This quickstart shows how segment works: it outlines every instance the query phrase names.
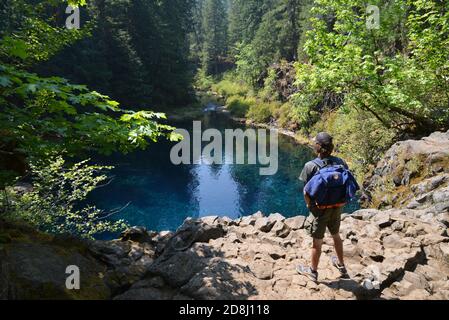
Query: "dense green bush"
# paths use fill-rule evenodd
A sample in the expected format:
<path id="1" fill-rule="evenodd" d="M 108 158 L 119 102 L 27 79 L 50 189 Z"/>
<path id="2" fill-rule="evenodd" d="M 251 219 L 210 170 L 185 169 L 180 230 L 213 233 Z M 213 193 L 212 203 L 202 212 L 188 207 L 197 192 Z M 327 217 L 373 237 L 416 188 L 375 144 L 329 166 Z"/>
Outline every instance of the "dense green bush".
<path id="1" fill-rule="evenodd" d="M 276 109 L 280 107 L 280 103 L 272 102 L 265 102 L 259 101 L 255 104 L 251 105 L 247 113 L 247 117 L 252 120 L 259 123 L 264 123 L 268 122 L 273 118 L 273 114 Z"/>
<path id="2" fill-rule="evenodd" d="M 277 122 L 280 127 L 295 130 L 297 129 L 297 122 L 294 121 L 294 117 L 293 114 L 295 110 L 293 106 L 290 102 L 285 102 L 287 103 L 282 104 L 279 108 L 275 109 L 273 113 L 275 118 Z"/>
<path id="3" fill-rule="evenodd" d="M 380 18 L 380 25 L 378 29 L 367 28 L 366 1 L 362 0 L 315 0 L 311 29 L 307 34 L 307 40 L 304 47 L 308 58 L 306 62 L 297 62 L 297 86 L 301 89 L 293 100 L 298 109 L 298 119 L 302 127 L 311 127 L 318 119 L 316 113 L 336 106 L 323 100 L 326 93 L 344 96 L 344 103 L 346 107 L 362 109 L 376 119 L 386 128 L 419 135 L 425 135 L 436 130 L 447 130 L 449 126 L 448 96 L 449 84 L 449 29 L 448 25 L 449 15 L 447 1 L 429 0 L 403 0 L 386 3 L 382 8 Z M 373 1 L 373 5 L 381 5 L 381 1 Z M 327 17 L 334 17 L 332 24 Z"/>
<path id="4" fill-rule="evenodd" d="M 273 68 L 269 68 L 268 70 L 268 74 L 264 81 L 264 85 L 262 89 L 260 90 L 258 95 L 265 101 L 276 101 L 280 100 L 280 98 L 279 94 L 276 90 L 275 88 L 276 82 L 276 76 L 277 78 L 276 72 Z"/>
<path id="5" fill-rule="evenodd" d="M 206 75 L 204 71 L 200 69 L 195 76 L 194 80 L 196 89 L 204 91 L 210 90 L 211 88 L 216 82 L 213 76 L 209 75 Z"/>
<path id="6" fill-rule="evenodd" d="M 237 96 L 232 96 L 227 99 L 227 108 L 231 113 L 233 115 L 237 117 L 242 117 L 240 118 L 246 117 L 247 113 L 251 106 L 255 105 L 257 101 L 253 98 L 245 98 Z"/>
<path id="7" fill-rule="evenodd" d="M 14 192 L 13 188 L 7 188 L 0 196 L 2 207 L 8 219 L 13 220 L 23 220 L 46 232 L 54 234 L 70 234 L 92 239 L 96 235 L 106 232 L 119 232 L 127 227 L 123 220 L 113 221 L 109 219 L 115 212 L 104 212 L 92 206 L 83 206 L 83 203 L 90 192 L 106 183 L 108 179 L 104 172 L 112 167 L 107 167 L 88 165 L 88 160 L 68 166 L 62 157 L 56 157 L 46 161 L 39 161 L 35 164 L 31 164 L 31 174 L 33 188 L 30 192 L 20 193 Z"/>
<path id="8" fill-rule="evenodd" d="M 216 84 L 212 85 L 212 91 L 214 91 L 223 96 L 239 96 L 243 97 L 247 95 L 250 90 L 249 86 L 244 82 L 240 80 L 240 81 L 236 79 L 227 79 L 225 78 Z"/>

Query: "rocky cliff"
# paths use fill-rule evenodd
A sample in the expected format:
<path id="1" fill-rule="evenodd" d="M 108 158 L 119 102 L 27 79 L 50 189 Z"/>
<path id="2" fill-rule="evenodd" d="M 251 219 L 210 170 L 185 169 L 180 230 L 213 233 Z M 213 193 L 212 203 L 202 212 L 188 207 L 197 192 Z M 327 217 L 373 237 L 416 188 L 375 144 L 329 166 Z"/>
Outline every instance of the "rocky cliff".
<path id="1" fill-rule="evenodd" d="M 449 207 L 449 131 L 445 133 L 438 132 L 420 140 L 410 140 L 398 142 L 389 149 L 365 183 L 364 187 L 369 199 L 370 205 L 379 208 L 401 208 L 418 209 L 425 208 L 429 211 L 438 212 L 447 211 Z"/>
<path id="2" fill-rule="evenodd" d="M 309 262 L 311 240 L 303 228 L 305 217 L 285 218 L 277 213 L 266 217 L 260 213 L 236 220 L 214 217 L 197 220 L 188 219 L 175 233 L 165 232 L 159 233 L 149 232 L 142 228 L 133 228 L 125 232 L 118 241 L 83 241 L 40 234 L 26 226 L 4 222 L 0 222 L 0 299 L 41 298 L 90 299 L 371 299 L 449 299 L 449 270 L 448 155 L 449 151 L 448 134 L 437 133 L 426 139 L 402 142 L 393 146 L 366 185 L 373 201 L 388 209 L 365 209 L 343 217 L 342 234 L 350 279 L 342 279 L 329 262 L 334 250 L 330 239 L 326 239 L 321 260 L 319 283 L 313 282 L 295 273 L 296 264 Z M 81 272 L 81 289 L 72 291 L 65 288 L 66 265 L 78 265 Z"/>

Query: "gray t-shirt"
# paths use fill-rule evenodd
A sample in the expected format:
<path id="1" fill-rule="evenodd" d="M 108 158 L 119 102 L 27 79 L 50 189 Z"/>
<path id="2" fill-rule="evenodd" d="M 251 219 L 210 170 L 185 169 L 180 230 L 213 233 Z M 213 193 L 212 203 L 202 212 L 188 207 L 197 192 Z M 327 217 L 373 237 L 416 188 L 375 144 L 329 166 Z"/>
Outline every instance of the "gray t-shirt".
<path id="1" fill-rule="evenodd" d="M 305 183 L 306 184 L 310 181 L 313 176 L 320 170 L 320 167 L 313 161 L 311 161 L 307 163 L 306 164 L 300 175 L 299 179 Z M 322 159 L 323 162 L 328 165 L 343 165 L 347 170 L 348 166 L 344 160 L 340 158 L 332 156 L 330 156 L 330 157 Z"/>

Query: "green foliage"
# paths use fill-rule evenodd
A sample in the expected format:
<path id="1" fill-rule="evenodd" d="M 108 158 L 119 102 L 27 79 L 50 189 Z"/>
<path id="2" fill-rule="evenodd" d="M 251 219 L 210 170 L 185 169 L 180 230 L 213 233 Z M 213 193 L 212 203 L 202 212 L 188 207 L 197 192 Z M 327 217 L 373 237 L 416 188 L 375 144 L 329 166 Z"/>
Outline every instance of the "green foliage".
<path id="1" fill-rule="evenodd" d="M 252 120 L 253 120 L 258 123 L 265 123 L 270 122 L 271 118 L 272 119 L 276 109 L 278 109 L 280 105 L 280 103 L 272 102 L 265 102 L 259 101 L 255 104 L 251 105 L 247 113 L 247 117 Z"/>
<path id="2" fill-rule="evenodd" d="M 244 79 L 253 86 L 258 88 L 263 86 L 264 80 L 267 75 L 267 68 L 272 64 L 284 59 L 288 61 L 292 61 L 296 59 L 300 40 L 305 29 L 305 7 L 308 1 L 290 0 L 274 0 L 266 1 L 257 1 L 260 7 L 250 5 L 256 1 L 244 1 L 250 4 L 243 4 L 239 1 L 234 1 L 234 6 L 239 6 L 235 10 L 244 10 L 237 17 L 233 24 L 239 26 L 244 25 L 249 20 L 251 32 L 244 33 L 240 36 L 235 35 L 232 41 L 234 48 L 238 73 Z M 233 27 L 239 30 L 241 28 Z"/>
<path id="3" fill-rule="evenodd" d="M 273 0 L 231 0 L 230 6 L 229 25 L 229 32 L 230 44 L 234 46 L 239 43 L 248 43 L 253 39 L 264 14 L 267 12 L 272 5 Z"/>
<path id="4" fill-rule="evenodd" d="M 0 65 L 0 87 L 2 110 L 0 117 L 1 128 L 4 133 L 2 139 L 5 145 L 14 145 L 16 150 L 34 157 L 42 157 L 50 151 L 65 150 L 70 154 L 76 154 L 84 150 L 97 150 L 103 153 L 108 154 L 116 150 L 127 152 L 135 148 L 146 148 L 148 140 L 156 141 L 161 136 L 171 137 L 172 127 L 157 123 L 157 119 L 166 118 L 163 114 L 153 113 L 149 111 L 141 111 L 137 112 L 120 109 L 118 103 L 95 91 L 89 91 L 86 86 L 69 84 L 67 80 L 57 77 L 45 78 L 5 65 Z"/>
<path id="5" fill-rule="evenodd" d="M 263 81 L 265 71 L 269 64 L 273 60 L 268 57 L 263 57 L 258 54 L 262 48 L 257 47 L 256 44 L 249 44 L 247 45 L 238 45 L 236 57 L 237 61 L 237 71 L 240 76 L 248 83 L 253 87 L 257 87 L 259 82 Z M 262 41 L 261 43 L 266 43 Z"/>
<path id="6" fill-rule="evenodd" d="M 207 75 L 220 73 L 220 67 L 221 61 L 225 55 L 227 50 L 227 13 L 224 2 L 223 0 L 204 0 L 204 3 L 202 15 L 202 28 L 204 32 L 204 41 L 202 45 L 202 68 Z"/>
<path id="7" fill-rule="evenodd" d="M 8 34 L 20 32 L 22 40 L 33 39 L 32 43 L 45 54 L 38 60 L 39 64 L 33 66 L 33 71 L 45 76 L 60 75 L 75 83 L 82 83 L 119 101 L 135 108 L 144 108 L 149 105 L 166 106 L 175 106 L 182 105 L 192 100 L 191 86 L 193 73 L 189 61 L 189 48 L 187 36 L 190 30 L 192 0 L 164 0 L 156 1 L 134 0 L 90 0 L 85 7 L 81 8 L 81 30 L 67 30 L 64 25 L 66 16 L 65 7 L 60 2 L 39 0 L 40 4 L 46 9 L 40 13 L 31 15 L 38 23 L 12 27 Z M 51 32 L 41 26 L 44 24 L 51 26 Z M 18 0 L 6 0 L 11 3 Z M 4 16 L 7 21 L 10 16 Z"/>
<path id="8" fill-rule="evenodd" d="M 216 81 L 214 77 L 211 75 L 206 75 L 205 71 L 201 69 L 200 69 L 195 76 L 195 81 L 194 79 L 195 87 L 196 89 L 200 91 L 206 91 L 211 89 L 212 85 L 214 85 Z"/>
<path id="9" fill-rule="evenodd" d="M 274 68 L 269 68 L 268 67 L 267 76 L 264 81 L 264 85 L 262 89 L 262 90 L 259 91 L 259 96 L 261 97 L 266 101 L 275 101 L 280 100 L 280 97 L 278 93 L 275 88 L 277 75 L 276 76 L 276 72 Z"/>
<path id="10" fill-rule="evenodd" d="M 3 193 L 2 198 L 3 207 L 7 208 L 6 215 L 7 219 L 26 221 L 43 231 L 55 234 L 68 234 L 77 235 L 87 238 L 92 238 L 96 235 L 106 232 L 120 232 L 128 226 L 122 220 L 114 221 L 107 219 L 115 212 L 104 212 L 92 206 L 81 206 L 90 192 L 104 184 L 108 179 L 102 172 L 112 168 L 88 165 L 86 160 L 68 167 L 62 157 L 55 157 L 31 165 L 31 175 L 33 183 L 33 187 L 31 191 L 20 194 L 9 188 Z"/>
<path id="11" fill-rule="evenodd" d="M 251 107 L 252 106 L 256 104 L 256 100 L 253 98 L 246 98 L 238 96 L 232 96 L 227 99 L 227 108 L 231 113 L 234 116 L 242 118 L 246 116 L 248 111 Z"/>
<path id="12" fill-rule="evenodd" d="M 295 110 L 290 102 L 287 102 L 283 104 L 278 108 L 274 110 L 273 114 L 279 126 L 283 128 L 288 128 L 292 130 L 296 130 L 297 128 L 296 126 L 297 122 L 293 120 L 294 116 L 292 115 Z"/>
<path id="13" fill-rule="evenodd" d="M 52 1 L 39 1 L 36 5 L 19 0 L 9 0 L 5 5 L 5 10 L 0 13 L 4 27 L 1 31 L 0 54 L 0 162 L 3 166 L 0 175 L 0 185 L 3 187 L 13 181 L 12 171 L 17 175 L 26 173 L 26 159 L 44 159 L 52 152 L 65 152 L 69 155 L 82 156 L 85 152 L 96 151 L 107 154 L 116 151 L 128 152 L 136 148 L 145 148 L 150 141 L 154 142 L 159 138 L 179 139 L 179 136 L 172 134 L 172 127 L 159 123 L 159 120 L 165 118 L 163 114 L 146 111 L 132 111 L 120 108 L 119 103 L 100 93 L 90 90 L 84 85 L 74 85 L 64 78 L 51 76 L 43 77 L 29 71 L 44 60 L 51 60 L 57 54 L 87 34 L 90 27 L 79 30 L 67 30 L 62 22 L 60 26 L 55 17 L 47 13 L 61 9 Z M 88 65 L 90 74 L 98 71 L 96 67 Z M 123 72 L 118 72 L 119 77 L 123 76 Z M 20 18 L 15 22 L 11 18 Z M 76 1 L 81 5 L 84 1 Z"/>
<path id="14" fill-rule="evenodd" d="M 57 26 L 57 20 L 54 16 L 47 19 L 47 12 L 52 11 L 56 4 L 52 1 L 40 1 L 36 3 L 30 1 L 16 0 L 5 0 L 4 8 L 0 13 L 0 18 L 4 24 L 0 30 L 1 41 L 0 46 L 0 59 L 5 62 L 28 66 L 47 60 L 66 47 L 89 35 L 91 30 L 92 25 L 88 23 L 80 29 L 68 30 L 61 21 L 61 26 Z M 78 5 L 84 5 L 85 1 L 72 1 Z"/>
<path id="15" fill-rule="evenodd" d="M 361 0 L 332 1 L 328 0 L 316 0 L 313 10 L 312 28 L 308 33 L 305 50 L 310 62 L 297 64 L 297 84 L 301 89 L 294 101 L 299 114 L 303 114 L 301 124 L 309 127 L 317 120 L 314 113 L 323 95 L 327 92 L 345 95 L 345 105 L 368 112 L 387 128 L 419 134 L 426 134 L 435 130 L 447 129 L 449 125 L 448 97 L 449 57 L 449 28 L 447 22 L 449 18 L 448 3 L 439 1 L 403 0 L 388 3 L 382 6 L 380 1 L 373 2 L 381 7 L 379 30 L 366 28 L 366 2 Z M 334 17 L 331 25 L 329 17 Z"/>
<path id="16" fill-rule="evenodd" d="M 247 96 L 251 89 L 244 81 L 237 78 L 232 74 L 226 74 L 221 81 L 211 86 L 211 89 L 216 92 L 223 96 L 240 96 L 242 97 Z"/>
<path id="17" fill-rule="evenodd" d="M 393 130 L 385 128 L 379 121 L 366 111 L 360 111 L 354 108 L 341 108 L 339 110 L 325 114 L 312 128 L 311 133 L 313 135 L 323 131 L 329 132 L 334 138 L 338 155 L 348 160 L 353 171 L 356 175 L 359 181 L 364 181 L 365 175 L 373 170 L 375 165 L 382 157 L 385 151 L 387 151 L 393 143 L 397 133 Z"/>

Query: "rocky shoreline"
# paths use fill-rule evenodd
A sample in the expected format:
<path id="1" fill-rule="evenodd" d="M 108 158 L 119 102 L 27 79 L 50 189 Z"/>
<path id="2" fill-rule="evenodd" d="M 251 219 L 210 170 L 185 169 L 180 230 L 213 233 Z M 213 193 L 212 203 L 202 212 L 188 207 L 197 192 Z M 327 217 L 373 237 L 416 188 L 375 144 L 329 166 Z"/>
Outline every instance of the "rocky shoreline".
<path id="1" fill-rule="evenodd" d="M 214 217 L 209 217 L 198 220 L 189 220 L 174 234 L 153 235 L 138 227 L 125 233 L 122 239 L 111 243 L 95 243 L 90 247 L 95 256 L 108 264 L 111 269 L 111 279 L 114 273 L 134 269 L 136 282 L 132 283 L 117 283 L 117 291 L 124 291 L 113 297 L 118 300 L 151 299 L 361 299 L 449 299 L 449 238 L 448 233 L 449 217 L 447 213 L 430 213 L 424 210 L 392 210 L 388 211 L 364 210 L 343 217 L 342 228 L 348 269 L 351 279 L 340 279 L 338 271 L 331 267 L 332 243 L 327 239 L 324 245 L 319 283 L 315 283 L 297 274 L 294 267 L 299 263 L 308 263 L 311 240 L 303 228 L 305 217 L 300 216 L 288 219 L 276 214 L 265 217 L 260 213 L 237 220 Z M 127 257 L 131 263 L 123 266 L 123 257 Z"/>
<path id="2" fill-rule="evenodd" d="M 120 239 L 112 241 L 84 241 L 68 237 L 57 237 L 40 233 L 27 226 L 0 220 L 0 299 L 105 299 L 128 300 L 189 299 L 251 299 L 333 300 L 350 299 L 416 299 L 449 300 L 449 133 L 436 133 L 425 139 L 406 141 L 393 145 L 365 185 L 373 203 L 379 204 L 377 208 L 360 210 L 350 215 L 343 215 L 341 233 L 344 240 L 345 254 L 350 279 L 340 279 L 338 271 L 331 266 L 330 259 L 333 254 L 331 239 L 327 237 L 323 247 L 318 284 L 296 273 L 295 265 L 308 263 L 312 240 L 303 228 L 306 217 L 299 216 L 288 219 L 279 214 L 264 216 L 261 212 L 236 220 L 217 217 L 209 217 L 196 220 L 188 218 L 176 232 L 151 232 L 137 226 L 123 233 Z M 67 290 L 65 286 L 67 265 L 79 266 L 81 274 L 81 290 Z"/>
<path id="3" fill-rule="evenodd" d="M 338 271 L 331 266 L 332 244 L 329 237 L 325 240 L 318 284 L 295 273 L 295 265 L 308 262 L 311 240 L 303 228 L 306 217 L 299 216 L 287 219 L 279 214 L 264 216 L 260 213 L 237 220 L 215 217 L 209 217 L 198 220 L 189 219 L 174 233 L 153 233 L 141 228 L 133 228 L 125 232 L 119 240 L 83 242 L 74 239 L 44 238 L 34 241 L 19 242 L 13 238 L 10 243 L 1 247 L 0 297 L 11 299 L 43 298 L 140 300 L 171 299 L 333 299 L 449 299 L 449 214 L 412 209 L 393 209 L 385 211 L 367 209 L 343 216 L 342 234 L 350 279 L 340 279 Z M 81 291 L 69 291 L 64 288 L 65 267 L 72 264 L 79 266 L 82 274 Z"/>

